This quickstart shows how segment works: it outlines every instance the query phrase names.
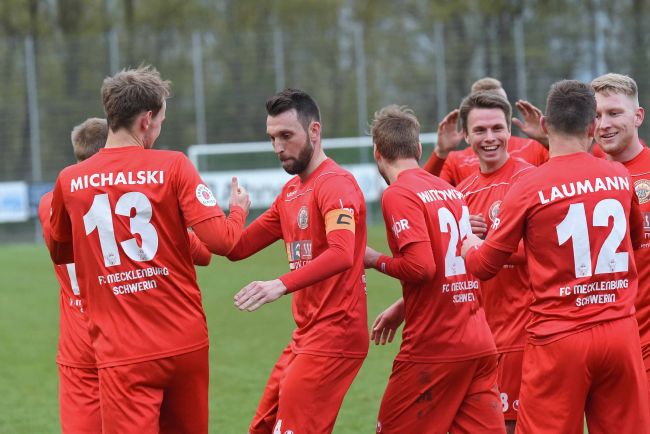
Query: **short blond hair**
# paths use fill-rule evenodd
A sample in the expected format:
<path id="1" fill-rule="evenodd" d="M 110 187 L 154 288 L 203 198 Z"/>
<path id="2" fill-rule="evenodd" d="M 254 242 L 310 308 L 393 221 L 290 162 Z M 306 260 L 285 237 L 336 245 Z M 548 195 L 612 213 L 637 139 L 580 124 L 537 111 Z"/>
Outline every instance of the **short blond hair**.
<path id="1" fill-rule="evenodd" d="M 591 87 L 595 93 L 601 93 L 606 96 L 613 94 L 622 94 L 632 98 L 637 106 L 639 105 L 638 98 L 638 87 L 634 79 L 626 75 L 615 73 L 608 73 L 594 79 L 591 83 Z"/>
<path id="2" fill-rule="evenodd" d="M 90 118 L 82 123 L 74 127 L 71 133 L 71 139 L 75 158 L 80 162 L 90 157 L 104 147 L 107 139 L 108 131 L 107 123 L 106 119 L 98 118 Z"/>
<path id="3" fill-rule="evenodd" d="M 415 115 L 414 111 L 406 106 L 400 106 L 393 104 L 385 107 L 376 112 L 371 126 L 371 133 L 373 141 L 380 155 L 390 161 L 401 159 L 414 158 L 418 161 L 420 156 L 419 143 L 420 125 Z"/>
<path id="4" fill-rule="evenodd" d="M 502 83 L 498 79 L 490 77 L 484 77 L 474 82 L 471 87 L 471 91 L 472 93 L 484 91 L 493 91 L 503 89 Z"/>

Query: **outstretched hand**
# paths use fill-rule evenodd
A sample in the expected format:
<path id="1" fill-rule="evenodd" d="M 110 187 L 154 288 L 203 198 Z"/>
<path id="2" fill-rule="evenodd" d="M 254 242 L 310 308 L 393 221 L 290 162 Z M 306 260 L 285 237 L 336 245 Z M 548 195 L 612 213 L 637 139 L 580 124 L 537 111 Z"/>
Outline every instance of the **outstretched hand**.
<path id="1" fill-rule="evenodd" d="M 404 300 L 400 299 L 377 316 L 372 325 L 371 331 L 370 340 L 375 342 L 376 345 L 384 345 L 392 342 L 398 328 L 404 320 Z"/>
<path id="2" fill-rule="evenodd" d="M 237 206 L 242 207 L 247 214 L 251 204 L 250 200 L 249 195 L 245 188 L 241 186 L 239 186 L 237 177 L 232 177 L 231 184 L 230 207 Z"/>
<path id="3" fill-rule="evenodd" d="M 256 310 L 265 304 L 276 300 L 286 293 L 287 289 L 283 282 L 279 279 L 268 281 L 255 281 L 250 283 L 240 290 L 234 297 L 234 303 L 237 308 L 241 310 L 246 310 L 251 312 Z"/>
<path id="4" fill-rule="evenodd" d="M 463 133 L 457 130 L 457 123 L 459 118 L 460 110 L 456 109 L 449 113 L 448 113 L 438 125 L 437 138 L 437 142 L 434 151 L 439 158 L 445 159 L 451 151 L 457 149 L 463 139 Z"/>
<path id="5" fill-rule="evenodd" d="M 528 101 L 524 100 L 518 100 L 515 105 L 523 117 L 523 121 L 517 118 L 512 119 L 513 124 L 518 127 L 521 131 L 529 137 L 541 143 L 546 147 L 548 147 L 548 138 L 541 125 L 541 119 L 543 115 L 541 110 Z"/>

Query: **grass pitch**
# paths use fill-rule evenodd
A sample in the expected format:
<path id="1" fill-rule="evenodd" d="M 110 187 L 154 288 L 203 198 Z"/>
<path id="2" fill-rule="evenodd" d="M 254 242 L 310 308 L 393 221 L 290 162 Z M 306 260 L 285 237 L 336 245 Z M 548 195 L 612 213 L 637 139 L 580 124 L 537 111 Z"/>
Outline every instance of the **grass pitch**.
<path id="1" fill-rule="evenodd" d="M 234 263 L 215 256 L 210 267 L 198 267 L 199 284 L 202 290 L 211 343 L 210 354 L 211 369 L 210 392 L 210 433 L 245 433 L 256 408 L 271 369 L 283 349 L 289 341 L 294 325 L 291 314 L 291 299 L 285 297 L 252 313 L 238 311 L 233 304 L 233 295 L 249 281 L 273 279 L 287 271 L 286 251 L 279 242 L 245 261 Z M 4 284 L 0 290 L 0 433 L 7 434 L 61 433 L 58 417 L 56 352 L 58 335 L 58 286 L 45 246 L 13 245 L 0 247 L 0 267 Z M 335 433 L 374 432 L 378 408 L 399 343 L 395 340 L 389 347 L 371 347 L 368 357 L 345 399 L 336 424 Z M 399 282 L 369 270 L 368 283 L 369 322 L 400 295 Z M 386 252 L 384 227 L 372 227 L 368 243 Z"/>
<path id="2" fill-rule="evenodd" d="M 293 327 L 290 298 L 285 297 L 252 313 L 238 311 L 233 305 L 233 295 L 249 281 L 273 279 L 287 271 L 286 251 L 279 242 L 245 261 L 231 263 L 224 258 L 214 257 L 211 266 L 198 268 L 199 283 L 202 290 L 211 343 L 210 355 L 211 369 L 210 394 L 210 433 L 228 434 L 245 433 L 256 408 L 271 369 L 282 350 L 288 344 Z M 46 246 L 17 245 L 0 247 L 0 267 L 3 283 L 0 289 L 0 433 L 9 434 L 59 433 L 57 390 L 57 370 L 55 362 L 58 333 L 58 288 Z M 339 414 L 334 432 L 340 434 L 373 433 L 380 401 L 400 342 L 397 337 L 393 343 L 384 347 L 372 345 L 363 366 L 346 397 Z M 401 295 L 399 282 L 368 269 L 368 319 L 371 324 L 376 315 Z M 384 227 L 374 226 L 369 229 L 368 241 L 371 246 L 387 252 Z"/>

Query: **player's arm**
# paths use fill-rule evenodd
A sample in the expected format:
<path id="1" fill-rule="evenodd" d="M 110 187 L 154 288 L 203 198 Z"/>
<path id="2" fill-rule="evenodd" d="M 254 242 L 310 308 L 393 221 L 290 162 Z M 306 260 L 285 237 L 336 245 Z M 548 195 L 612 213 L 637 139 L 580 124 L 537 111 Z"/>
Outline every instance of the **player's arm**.
<path id="1" fill-rule="evenodd" d="M 437 143 L 429 159 L 425 164 L 423 168 L 433 175 L 441 176 L 442 170 L 449 153 L 457 149 L 461 142 L 463 137 L 461 132 L 457 130 L 457 125 L 460 111 L 456 109 L 446 115 L 438 125 L 437 138 Z"/>
<path id="2" fill-rule="evenodd" d="M 377 317 L 374 321 L 371 328 L 370 340 L 375 342 L 376 345 L 384 345 L 392 342 L 397 331 L 397 330 L 404 320 L 405 314 L 404 299 L 402 297 L 377 316 Z"/>
<path id="3" fill-rule="evenodd" d="M 535 140 L 542 144 L 545 148 L 549 148 L 548 138 L 541 126 L 541 118 L 543 114 L 541 110 L 528 101 L 524 100 L 518 100 L 515 105 L 523 117 L 523 121 L 515 117 L 512 118 L 512 123 L 520 129 L 525 134 L 530 138 Z"/>
<path id="4" fill-rule="evenodd" d="M 632 189 L 632 196 L 630 212 L 630 235 L 633 247 L 634 250 L 638 250 L 641 246 L 644 241 L 644 231 L 643 216 L 640 207 L 639 201 L 636 193 Z"/>
<path id="5" fill-rule="evenodd" d="M 233 249 L 228 253 L 227 258 L 232 261 L 238 261 L 246 258 L 265 248 L 282 237 L 281 224 L 277 207 L 277 198 L 273 205 L 244 230 L 240 239 Z"/>
<path id="6" fill-rule="evenodd" d="M 48 246 L 52 260 L 55 264 L 60 265 L 74 262 L 74 256 L 72 246 L 72 229 L 70 217 L 64 205 L 61 183 L 58 177 L 53 193 L 50 218 L 50 238 Z"/>
<path id="7" fill-rule="evenodd" d="M 210 264 L 212 255 L 210 251 L 205 244 L 202 243 L 198 237 L 193 232 L 189 231 L 190 250 L 194 265 L 202 266 L 206 266 Z"/>
<path id="8" fill-rule="evenodd" d="M 415 283 L 432 279 L 435 273 L 436 268 L 423 210 L 421 205 L 408 190 L 394 187 L 386 190 L 382 197 L 382 210 L 387 227 L 393 226 L 397 223 L 400 227 L 399 236 L 390 230 L 388 234 L 396 248 L 392 257 L 378 252 L 367 246 L 363 263 L 368 267 L 372 267 L 383 273 L 400 280 Z"/>
<path id="9" fill-rule="evenodd" d="M 297 291 L 345 271 L 353 266 L 354 260 L 355 230 L 362 198 L 352 183 L 345 176 L 333 176 L 323 181 L 314 190 L 314 196 L 319 208 L 323 214 L 328 247 L 309 263 L 298 269 L 285 274 L 274 280 L 252 282 L 240 290 L 235 296 L 235 305 L 241 310 L 253 311 L 265 304 L 273 301 L 285 294 Z"/>
<path id="10" fill-rule="evenodd" d="M 364 258 L 364 262 L 367 268 L 374 268 L 383 273 L 397 279 L 408 282 L 416 283 L 433 278 L 436 269 L 430 242 L 428 241 L 419 241 L 410 243 L 401 248 L 399 253 L 393 257 L 381 253 L 367 246 Z"/>
<path id="11" fill-rule="evenodd" d="M 469 234 L 462 245 L 461 254 L 465 260 L 467 271 L 482 280 L 487 280 L 493 277 L 501 270 L 502 266 L 509 262 L 512 254 L 518 251 L 523 235 L 525 224 L 527 205 L 524 198 L 528 197 L 522 187 L 522 183 L 520 182 L 514 185 L 505 196 L 499 214 L 499 219 L 502 223 L 487 234 L 485 242 L 473 234 Z"/>

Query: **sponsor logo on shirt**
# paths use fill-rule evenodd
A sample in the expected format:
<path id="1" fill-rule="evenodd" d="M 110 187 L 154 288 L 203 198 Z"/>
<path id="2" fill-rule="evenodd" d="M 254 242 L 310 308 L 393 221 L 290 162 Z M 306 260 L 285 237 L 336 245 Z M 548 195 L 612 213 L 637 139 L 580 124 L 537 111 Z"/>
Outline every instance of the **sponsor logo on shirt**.
<path id="1" fill-rule="evenodd" d="M 642 204 L 647 203 L 650 199 L 650 181 L 643 179 L 635 181 L 634 185 L 635 191 L 641 205 Z M 644 218 L 644 228 L 645 226 L 645 215 Z"/>
<path id="2" fill-rule="evenodd" d="M 406 230 L 410 229 L 408 220 L 407 219 L 403 219 L 395 220 L 395 218 L 391 216 L 393 221 L 392 230 L 395 237 L 395 238 L 399 238 L 399 233 L 400 233 Z"/>
<path id="3" fill-rule="evenodd" d="M 650 212 L 643 212 L 643 226 L 645 231 L 650 231 Z"/>
<path id="4" fill-rule="evenodd" d="M 303 230 L 308 228 L 308 210 L 307 206 L 302 206 L 299 211 L 297 219 L 298 227 Z"/>
<path id="5" fill-rule="evenodd" d="M 212 207 L 216 205 L 217 201 L 210 189 L 204 184 L 199 184 L 196 189 L 196 196 L 200 203 L 205 206 Z"/>
<path id="6" fill-rule="evenodd" d="M 294 241 L 286 243 L 287 252 L 288 260 L 292 262 L 303 260 L 307 261 L 312 259 L 312 240 L 303 240 L 301 241 Z"/>

